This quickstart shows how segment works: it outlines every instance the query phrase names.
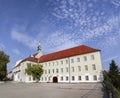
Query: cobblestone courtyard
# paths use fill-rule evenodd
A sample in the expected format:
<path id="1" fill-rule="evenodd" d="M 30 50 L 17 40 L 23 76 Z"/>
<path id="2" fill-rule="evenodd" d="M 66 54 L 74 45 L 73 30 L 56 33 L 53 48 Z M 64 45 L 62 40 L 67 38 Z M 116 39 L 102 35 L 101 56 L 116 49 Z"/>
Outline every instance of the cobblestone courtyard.
<path id="1" fill-rule="evenodd" d="M 11 83 L 7 82 L 9 83 L 0 83 L 0 98 L 107 98 L 107 95 L 104 88 L 103 87 L 101 83 L 89 83 L 73 84 L 63 84 L 57 83 L 59 84 L 47 83 L 27 83 L 29 84 L 25 83 Z"/>

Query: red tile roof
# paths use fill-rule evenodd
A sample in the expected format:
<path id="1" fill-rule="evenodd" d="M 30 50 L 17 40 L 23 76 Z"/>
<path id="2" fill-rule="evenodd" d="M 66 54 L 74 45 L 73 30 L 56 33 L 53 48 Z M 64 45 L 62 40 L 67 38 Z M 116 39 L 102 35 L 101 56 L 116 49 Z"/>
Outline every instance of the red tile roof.
<path id="1" fill-rule="evenodd" d="M 21 63 L 26 61 L 39 62 L 39 59 L 35 58 L 35 57 L 37 54 L 38 53 L 34 54 L 33 55 L 28 57 L 24 59 L 19 63 L 17 64 L 19 65 L 16 65 L 13 69 L 17 67 L 18 66 L 20 66 Z"/>
<path id="2" fill-rule="evenodd" d="M 20 62 L 28 61 L 37 62 L 38 62 L 38 59 L 34 57 L 30 56 L 25 59 Z"/>
<path id="3" fill-rule="evenodd" d="M 40 59 L 35 58 L 35 57 L 38 53 L 33 54 L 33 55 L 26 58 L 22 60 L 19 64 L 14 67 L 14 68 L 18 66 L 20 66 L 21 63 L 25 61 L 40 62 L 44 62 L 54 60 L 68 57 L 78 55 L 89 53 L 99 51 L 101 50 L 95 49 L 84 45 L 80 45 L 82 46 L 79 46 L 71 48 L 64 50 L 63 50 L 56 52 L 44 55 L 39 58 Z"/>
<path id="4" fill-rule="evenodd" d="M 96 49 L 83 45 L 75 47 L 60 51 L 56 52 L 41 56 L 40 58 L 40 62 L 44 62 L 48 61 L 53 60 L 64 58 L 72 56 L 84 54 L 94 52 L 99 51 L 101 50 Z"/>

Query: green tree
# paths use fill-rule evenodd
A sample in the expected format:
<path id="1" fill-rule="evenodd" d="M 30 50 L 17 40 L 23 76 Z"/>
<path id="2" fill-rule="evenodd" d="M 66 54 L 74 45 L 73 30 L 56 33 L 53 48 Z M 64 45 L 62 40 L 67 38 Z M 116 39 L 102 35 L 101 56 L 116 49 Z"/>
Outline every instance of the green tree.
<path id="1" fill-rule="evenodd" d="M 7 64 L 9 61 L 9 56 L 2 51 L 0 51 L 0 81 L 6 80 L 7 68 Z"/>
<path id="2" fill-rule="evenodd" d="M 109 73 L 110 81 L 115 87 L 120 89 L 120 82 L 119 84 L 120 78 L 120 71 L 118 66 L 113 59 L 111 63 L 110 62 Z"/>
<path id="3" fill-rule="evenodd" d="M 33 79 L 37 80 L 35 81 L 38 82 L 39 81 L 41 76 L 42 76 L 43 72 L 43 66 L 38 63 L 36 64 L 28 63 L 27 65 L 27 69 L 25 71 L 28 75 L 32 75 Z"/>

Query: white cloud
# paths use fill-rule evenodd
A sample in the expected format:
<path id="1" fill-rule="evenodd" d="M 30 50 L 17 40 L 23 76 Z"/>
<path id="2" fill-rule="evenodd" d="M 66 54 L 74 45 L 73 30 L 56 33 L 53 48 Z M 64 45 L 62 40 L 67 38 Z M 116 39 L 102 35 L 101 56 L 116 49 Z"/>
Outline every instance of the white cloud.
<path id="1" fill-rule="evenodd" d="M 80 1 L 70 0 L 62 0 L 60 1 L 56 1 L 55 5 L 56 3 L 56 5 L 59 4 L 59 5 L 54 8 L 53 11 L 52 15 L 59 19 L 64 19 L 65 17 L 68 21 L 68 19 L 74 23 L 71 23 L 75 26 L 77 26 L 82 27 L 80 26 L 84 24 L 88 24 L 88 23 L 91 19 L 92 18 L 86 15 L 87 10 L 87 6 L 90 5 L 91 6 L 94 4 L 90 3 L 91 4 L 84 3 L 79 0 Z"/>
<path id="2" fill-rule="evenodd" d="M 20 32 L 17 32 L 17 30 L 13 30 L 11 33 L 11 35 L 13 39 L 18 41 L 19 42 L 23 43 L 23 44 L 28 46 L 33 49 L 37 49 L 36 48 L 39 42 L 39 39 L 41 39 L 42 50 L 46 53 L 52 52 L 60 50 L 67 48 L 69 48 L 77 45 L 84 44 L 84 43 L 92 41 L 93 39 L 97 39 L 99 37 L 103 37 L 103 38 L 99 43 L 100 46 L 105 47 L 110 47 L 110 45 L 116 45 L 118 43 L 117 38 L 118 37 L 114 36 L 115 35 L 111 33 L 111 32 L 114 26 L 115 28 L 117 23 L 117 26 L 119 22 L 118 17 L 119 16 L 114 16 L 116 17 L 113 17 L 109 19 L 108 20 L 104 25 L 97 27 L 91 30 L 92 29 L 86 29 L 83 33 L 83 30 L 82 30 L 79 32 L 75 31 L 72 33 L 67 32 L 63 29 L 64 30 L 59 30 L 55 32 L 48 34 L 47 35 L 43 40 L 41 36 L 40 35 L 42 34 L 38 34 L 34 37 L 30 36 L 32 35 L 27 35 Z M 103 36 L 107 36 L 106 38 Z"/>
<path id="3" fill-rule="evenodd" d="M 56 31 L 56 32 L 50 35 L 44 40 L 42 41 L 43 45 L 42 43 L 43 49 L 45 52 L 46 53 L 53 52 L 61 50 L 72 47 L 78 45 L 72 40 L 70 39 L 72 38 L 71 34 L 65 33 L 62 31 Z"/>
<path id="4" fill-rule="evenodd" d="M 91 9 L 87 9 L 87 6 L 91 6 L 92 8 L 93 3 L 92 2 L 90 3 L 80 2 L 82 1 L 77 2 L 73 0 L 68 0 L 70 1 L 64 0 L 65 1 L 61 0 L 58 0 L 60 1 L 56 1 L 56 3 L 54 4 L 59 5 L 55 7 L 52 14 L 57 18 L 60 19 L 64 19 L 65 17 L 68 21 L 68 23 L 72 21 L 73 22 L 69 25 L 74 29 L 75 26 L 76 27 L 80 29 L 78 30 L 76 34 L 75 31 L 76 33 L 75 29 L 73 32 L 73 34 L 68 34 L 71 38 L 71 40 L 73 40 L 78 43 L 78 42 L 82 43 L 80 42 L 87 42 L 99 37 L 103 37 L 104 38 L 106 36 L 110 36 L 110 35 L 112 32 L 113 28 L 118 26 L 120 21 L 119 21 L 120 19 L 117 17 L 120 17 L 116 15 L 112 17 L 112 16 L 108 18 L 108 16 L 104 14 L 107 12 L 101 11 L 96 11 L 92 13 L 92 12 L 87 15 L 89 13 L 85 13 L 87 12 L 87 10 L 93 11 L 91 10 L 95 10 L 91 8 Z M 113 1 L 117 1 L 119 0 L 115 0 Z M 104 19 L 104 23 L 103 21 Z M 112 35 L 114 35 L 113 33 Z"/>
<path id="5" fill-rule="evenodd" d="M 2 43 L 0 43 L 0 50 L 4 50 L 5 49 L 5 45 Z"/>
<path id="6" fill-rule="evenodd" d="M 62 43 L 61 42 L 56 44 L 56 45 L 53 45 L 53 47 L 51 42 L 50 45 L 51 43 L 50 47 L 49 44 L 46 48 L 45 46 L 46 49 L 44 49 L 45 51 L 45 53 L 49 53 L 58 51 L 62 50 L 73 47 L 79 45 L 77 44 L 73 41 L 69 40 L 66 41 Z M 54 43 L 53 42 L 53 44 L 54 44 Z M 58 44 L 59 45 L 57 45 L 57 44 Z M 50 50 L 47 50 L 48 49 Z"/>
<path id="7" fill-rule="evenodd" d="M 13 49 L 12 52 L 17 55 L 21 54 L 20 53 L 20 51 L 16 48 L 17 49 Z"/>
<path id="8" fill-rule="evenodd" d="M 55 16 L 55 17 L 63 19 L 67 17 L 68 16 L 63 15 L 65 16 L 61 16 L 55 13 L 53 13 L 51 14 Z"/>
<path id="9" fill-rule="evenodd" d="M 112 0 L 112 2 L 111 0 L 112 4 L 114 4 L 116 6 L 120 7 L 120 0 Z"/>
<path id="10" fill-rule="evenodd" d="M 57 48 L 57 52 L 58 50 L 62 50 L 76 46 L 78 45 L 75 43 L 73 43 L 75 42 L 70 40 L 61 45 L 55 48 Z"/>
<path id="11" fill-rule="evenodd" d="M 59 30 L 54 33 L 50 35 L 47 36 L 45 40 L 42 40 L 45 42 L 41 42 L 45 44 L 42 45 L 45 51 L 47 49 L 49 49 L 49 51 L 47 50 L 47 52 L 50 52 L 57 51 L 63 49 L 72 47 L 78 45 L 86 43 L 91 41 L 95 39 L 95 40 L 100 37 L 102 38 L 102 40 L 98 42 L 99 46 L 102 46 L 102 48 L 109 47 L 114 46 L 112 45 L 117 45 L 118 43 L 118 36 L 116 36 L 112 33 L 111 33 L 113 29 L 113 28 L 117 26 L 119 21 L 118 20 L 118 16 L 114 16 L 116 17 L 113 17 L 109 19 L 108 20 L 104 25 L 97 27 L 91 30 L 89 29 L 84 32 L 80 31 L 82 32 L 76 32 L 70 33 L 66 32 L 63 30 L 61 31 Z"/>
<path id="12" fill-rule="evenodd" d="M 117 38 L 112 31 L 115 26 L 116 28 L 119 24 L 120 20 L 117 15 L 112 17 L 112 16 L 108 18 L 107 19 L 105 15 L 102 15 L 106 13 L 104 11 L 98 12 L 100 11 L 95 11 L 93 14 L 91 11 L 90 15 L 86 15 L 87 8 L 86 6 L 92 7 L 92 2 L 87 4 L 88 3 L 81 3 L 81 1 L 77 2 L 73 0 L 67 1 L 69 0 L 57 0 L 55 1 L 60 3 L 60 4 L 54 8 L 54 10 L 52 14 L 56 17 L 60 19 L 64 19 L 67 18 L 67 20 L 72 20 L 73 24 L 70 25 L 71 29 L 67 30 L 63 26 L 62 30 L 59 30 L 55 32 L 48 34 L 42 40 L 41 33 L 39 34 L 37 34 L 37 36 L 32 37 L 31 35 L 27 35 L 17 31 L 18 30 L 13 30 L 11 33 L 12 38 L 28 46 L 33 49 L 35 49 L 39 42 L 39 39 L 41 39 L 42 50 L 46 52 L 49 52 L 63 49 L 89 42 L 95 39 L 95 40 L 99 38 L 99 37 L 103 38 L 100 42 L 99 46 L 103 46 L 108 47 L 113 43 L 113 45 L 115 45 L 119 42 L 117 42 Z M 104 22 L 101 23 L 101 20 L 102 22 L 104 18 Z M 46 26 L 46 30 L 48 29 Z M 77 26 L 77 31 L 75 30 L 76 29 Z M 66 31 L 70 31 L 70 34 L 69 32 L 68 32 Z M 45 32 L 45 30 L 42 34 L 44 33 Z M 74 32 L 71 33 L 71 31 L 72 31 Z M 76 8 L 77 6 L 77 10 Z M 74 30 L 74 26 L 75 28 Z"/>
<path id="13" fill-rule="evenodd" d="M 14 29 L 11 33 L 11 35 L 12 39 L 17 40 L 19 42 L 23 43 L 25 45 L 29 46 L 29 48 L 36 49 L 36 48 L 39 43 L 39 41 L 35 39 L 35 38 L 24 34 L 20 32 L 18 32 L 15 30 Z"/>
<path id="14" fill-rule="evenodd" d="M 114 18 L 110 18 L 104 25 L 97 27 L 92 30 L 89 30 L 89 28 L 85 34 L 83 34 L 83 39 L 84 37 L 87 42 L 87 40 L 97 37 L 95 38 L 102 36 L 104 37 L 105 35 L 110 36 L 109 34 L 110 34 L 113 29 L 114 25 L 119 22 L 118 21 L 115 16 Z"/>
<path id="15" fill-rule="evenodd" d="M 108 21 L 104 27 L 106 28 L 101 30 L 103 31 L 101 33 L 104 33 L 104 35 L 108 35 L 105 37 L 103 36 L 102 42 L 101 40 L 99 43 L 101 46 L 101 47 L 105 48 L 109 48 L 119 44 L 119 40 L 120 38 L 119 37 L 120 33 L 119 22 L 120 24 L 119 16 L 115 16 L 110 19 Z M 100 32 L 98 30 L 99 34 Z"/>
<path id="16" fill-rule="evenodd" d="M 105 48 L 109 48 L 112 47 L 116 45 L 118 45 L 118 36 L 113 36 L 115 37 L 108 37 L 104 40 L 105 41 L 101 43 L 101 47 Z"/>

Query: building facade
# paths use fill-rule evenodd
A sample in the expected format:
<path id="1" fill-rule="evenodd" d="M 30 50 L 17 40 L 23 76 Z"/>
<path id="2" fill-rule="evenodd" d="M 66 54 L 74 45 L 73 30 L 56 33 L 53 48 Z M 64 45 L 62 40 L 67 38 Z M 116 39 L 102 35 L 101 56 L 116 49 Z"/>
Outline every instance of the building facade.
<path id="1" fill-rule="evenodd" d="M 32 76 L 28 76 L 25 72 L 25 70 L 27 67 L 27 63 L 39 63 L 43 65 L 44 72 L 40 79 L 40 82 L 51 82 L 58 83 L 56 82 L 65 83 L 71 83 L 88 82 L 101 82 L 103 81 L 102 68 L 101 60 L 100 55 L 100 50 L 96 49 L 84 45 L 80 45 L 82 46 L 79 46 L 56 52 L 44 55 L 43 56 L 40 50 L 35 54 L 32 55 L 21 61 L 13 68 L 14 80 L 14 81 L 23 82 L 35 82 L 35 80 L 33 80 Z"/>

